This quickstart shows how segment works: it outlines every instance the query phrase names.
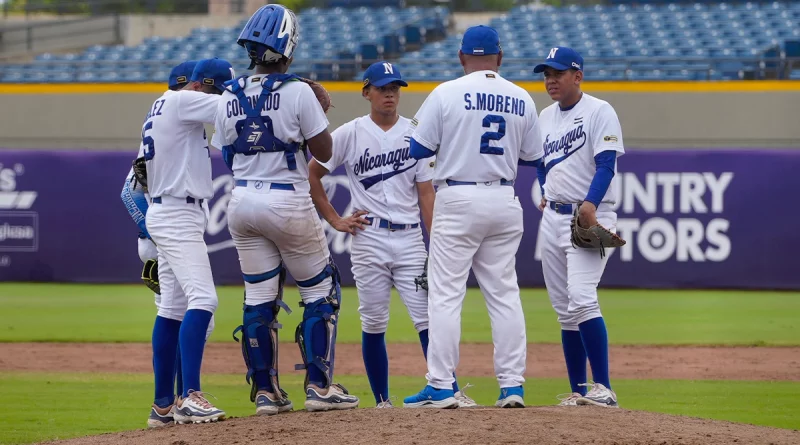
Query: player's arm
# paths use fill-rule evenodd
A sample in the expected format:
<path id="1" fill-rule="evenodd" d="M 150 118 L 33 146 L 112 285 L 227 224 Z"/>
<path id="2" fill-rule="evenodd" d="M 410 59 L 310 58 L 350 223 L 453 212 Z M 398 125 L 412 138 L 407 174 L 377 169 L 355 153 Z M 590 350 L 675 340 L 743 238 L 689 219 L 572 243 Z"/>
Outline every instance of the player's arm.
<path id="1" fill-rule="evenodd" d="M 208 94 L 200 92 L 199 91 L 181 91 L 177 94 L 178 116 L 182 122 L 200 123 L 214 125 L 221 96 L 214 94 Z"/>
<path id="2" fill-rule="evenodd" d="M 322 183 L 322 178 L 342 164 L 347 154 L 350 143 L 350 126 L 346 125 L 337 129 L 331 136 L 333 143 L 332 155 L 327 162 L 321 162 L 316 159 L 312 159 L 309 164 L 309 179 L 312 200 L 318 212 L 328 223 L 338 231 L 355 234 L 355 228 L 364 229 L 364 225 L 369 222 L 361 217 L 368 212 L 359 210 L 347 218 L 342 218 L 331 204 Z"/>
<path id="3" fill-rule="evenodd" d="M 435 190 L 431 180 L 416 183 L 418 193 L 419 205 L 422 216 L 423 222 L 430 236 L 432 227 L 433 211 L 435 196 Z"/>
<path id="4" fill-rule="evenodd" d="M 410 123 L 414 129 L 410 141 L 410 157 L 417 159 L 424 159 L 435 155 L 441 142 L 442 134 L 441 109 L 441 102 L 438 90 L 435 88 L 422 105 Z"/>
<path id="5" fill-rule="evenodd" d="M 232 95 L 225 92 L 219 101 L 214 124 L 215 131 L 212 137 L 211 145 L 222 151 L 223 161 L 232 172 L 233 168 L 233 161 L 235 153 L 232 145 L 235 140 L 230 138 L 226 130 L 227 117 L 226 112 L 226 107 L 227 101 L 231 99 Z"/>
<path id="6" fill-rule="evenodd" d="M 326 193 L 321 179 L 330 172 L 321 164 L 313 158 L 309 164 L 309 175 L 310 191 L 313 203 L 320 214 L 333 228 L 340 232 L 345 232 L 355 235 L 357 229 L 365 230 L 365 225 L 369 225 L 369 222 L 362 217 L 369 212 L 358 210 L 346 218 L 341 217 L 332 205 Z"/>
<path id="7" fill-rule="evenodd" d="M 581 221 L 590 226 L 596 224 L 596 211 L 606 194 L 616 171 L 616 159 L 619 154 L 624 154 L 622 139 L 621 126 L 614 110 L 609 104 L 605 104 L 597 110 L 593 125 L 590 129 L 594 149 L 595 173 L 586 197 L 579 210 Z"/>
<path id="8" fill-rule="evenodd" d="M 300 123 L 300 130 L 313 157 L 323 163 L 329 161 L 332 155 L 332 148 L 333 142 L 330 133 L 327 128 L 329 123 L 322 108 L 311 87 L 303 83 L 297 82 L 301 87 L 298 94 L 296 108 L 298 112 Z"/>

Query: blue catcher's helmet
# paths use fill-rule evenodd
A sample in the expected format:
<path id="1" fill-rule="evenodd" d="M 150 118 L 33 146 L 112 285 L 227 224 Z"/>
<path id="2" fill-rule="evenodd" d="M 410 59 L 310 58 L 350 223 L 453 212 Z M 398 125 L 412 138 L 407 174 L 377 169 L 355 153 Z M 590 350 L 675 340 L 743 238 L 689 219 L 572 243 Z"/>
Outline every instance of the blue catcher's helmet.
<path id="1" fill-rule="evenodd" d="M 267 63 L 276 62 L 284 58 L 290 59 L 298 41 L 298 22 L 294 14 L 291 10 L 280 5 L 272 4 L 261 7 L 249 20 L 240 34 L 237 43 L 248 51 L 249 57 L 253 63 L 262 62 Z"/>

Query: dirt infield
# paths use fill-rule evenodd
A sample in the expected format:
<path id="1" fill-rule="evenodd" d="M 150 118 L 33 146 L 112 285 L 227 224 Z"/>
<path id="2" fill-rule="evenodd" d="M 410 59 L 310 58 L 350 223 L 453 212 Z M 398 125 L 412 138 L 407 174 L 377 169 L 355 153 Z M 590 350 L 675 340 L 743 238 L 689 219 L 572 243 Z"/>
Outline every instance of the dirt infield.
<path id="1" fill-rule="evenodd" d="M 585 407 L 568 408 L 538 407 L 512 410 L 488 409 L 434 410 L 390 409 L 364 409 L 346 412 L 310 413 L 298 411 L 271 417 L 253 417 L 229 420 L 213 424 L 175 426 L 155 431 L 135 431 L 87 437 L 50 443 L 69 445 L 158 445 L 257 444 L 316 445 L 329 443 L 374 445 L 447 443 L 448 445 L 501 443 L 506 444 L 654 444 L 800 444 L 800 432 L 719 421 L 635 411 Z"/>
<path id="2" fill-rule="evenodd" d="M 50 443 L 77 445 L 136 445 L 279 444 L 295 445 L 328 443 L 373 445 L 445 443 L 449 445 L 491 443 L 590 444 L 795 444 L 800 443 L 800 432 L 719 421 L 645 412 L 587 407 L 533 407 L 522 410 L 502 410 L 490 408 L 453 410 L 367 409 L 334 413 L 309 413 L 301 410 L 274 417 L 229 419 L 215 424 L 175 426 L 155 431 L 140 430 L 86 437 Z M 626 346 L 610 348 L 611 368 L 615 378 L 665 379 L 800 380 L 800 348 L 732 347 L 665 347 Z M 118 372 L 151 373 L 151 350 L 148 344 L 0 343 L 0 371 Z M 566 375 L 560 345 L 530 344 L 528 348 L 527 376 L 533 378 L 562 377 Z M 204 373 L 240 373 L 244 371 L 239 346 L 232 343 L 209 343 L 203 361 Z M 459 374 L 467 376 L 494 376 L 491 344 L 462 344 Z M 389 344 L 391 374 L 422 376 L 426 369 L 419 344 Z M 365 375 L 360 345 L 342 344 L 337 346 L 337 374 Z M 296 344 L 286 343 L 281 346 L 281 372 L 295 372 L 292 366 L 300 360 Z"/>
<path id="3" fill-rule="evenodd" d="M 610 348 L 611 370 L 615 378 L 644 379 L 714 379 L 737 380 L 800 380 L 800 348 L 736 347 L 674 347 L 625 346 Z M 0 371 L 121 372 L 148 373 L 152 371 L 151 350 L 148 344 L 0 343 Z M 528 348 L 527 377 L 536 378 L 565 377 L 566 371 L 560 345 L 529 344 Z M 232 343 L 210 343 L 205 352 L 203 365 L 205 373 L 243 373 L 244 367 L 239 345 Z M 389 344 L 391 375 L 423 376 L 426 369 L 420 346 L 415 344 Z M 462 344 L 458 373 L 465 376 L 494 376 L 491 344 Z M 337 348 L 336 370 L 339 375 L 365 375 L 360 345 L 340 344 Z M 281 345 L 280 370 L 285 373 L 294 373 L 294 364 L 301 361 L 296 344 L 286 343 Z"/>

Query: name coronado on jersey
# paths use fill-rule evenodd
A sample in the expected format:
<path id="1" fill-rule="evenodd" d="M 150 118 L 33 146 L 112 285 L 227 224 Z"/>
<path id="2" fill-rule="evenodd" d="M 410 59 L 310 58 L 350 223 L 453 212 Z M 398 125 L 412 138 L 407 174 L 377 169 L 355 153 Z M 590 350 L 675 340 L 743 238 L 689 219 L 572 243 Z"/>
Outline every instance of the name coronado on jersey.
<path id="1" fill-rule="evenodd" d="M 545 157 L 562 151 L 564 155 L 568 155 L 576 151 L 584 146 L 586 142 L 586 135 L 582 124 L 564 134 L 561 138 L 550 141 L 550 134 L 547 135 L 543 143 L 544 155 Z M 575 143 L 580 140 L 580 145 L 574 147 Z"/>
<path id="2" fill-rule="evenodd" d="M 271 92 L 268 93 L 261 111 L 279 110 L 280 106 L 280 92 Z M 226 107 L 227 117 L 230 118 L 246 114 L 239 102 L 238 98 L 234 98 L 226 103 Z M 255 108 L 259 97 L 259 94 L 246 97 L 251 107 Z"/>

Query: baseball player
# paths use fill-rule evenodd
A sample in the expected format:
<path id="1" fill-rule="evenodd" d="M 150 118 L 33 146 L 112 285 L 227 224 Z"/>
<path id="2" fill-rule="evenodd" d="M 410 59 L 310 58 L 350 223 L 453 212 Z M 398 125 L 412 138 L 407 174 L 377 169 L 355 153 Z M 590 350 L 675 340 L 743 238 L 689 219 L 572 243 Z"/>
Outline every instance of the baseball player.
<path id="1" fill-rule="evenodd" d="M 300 347 L 303 364 L 297 369 L 306 369 L 306 393 L 305 408 L 309 411 L 356 408 L 359 401 L 342 386 L 333 382 L 334 356 L 340 299 L 339 274 L 329 252 L 321 222 L 313 207 L 308 180 L 308 166 L 305 151 L 300 150 L 304 141 L 313 155 L 324 163 L 330 159 L 332 142 L 325 113 L 310 85 L 294 75 L 287 74 L 298 39 L 298 21 L 292 11 L 280 5 L 268 5 L 259 9 L 246 24 L 237 41 L 248 53 L 256 74 L 239 78 L 228 84 L 219 106 L 213 145 L 222 148 L 224 158 L 232 169 L 235 182 L 227 212 L 229 228 L 237 250 L 245 284 L 245 303 L 242 327 L 242 350 L 247 370 L 247 380 L 252 386 L 250 398 L 256 405 L 256 414 L 269 415 L 291 410 L 293 405 L 279 385 L 277 359 L 279 346 L 277 314 L 280 308 L 289 309 L 282 301 L 282 289 L 287 269 L 295 280 L 302 298 L 303 318 L 296 331 L 296 340 Z"/>
<path id="2" fill-rule="evenodd" d="M 203 234 L 207 223 L 207 214 L 202 204 L 213 196 L 210 158 L 204 125 L 213 123 L 224 82 L 235 77 L 230 62 L 218 59 L 207 59 L 197 62 L 187 85 L 179 91 L 167 91 L 154 102 L 143 126 L 142 137 L 143 158 L 146 162 L 146 185 L 151 198 L 146 218 L 147 229 L 158 250 L 158 279 L 162 295 L 157 309 L 159 318 L 175 320 L 155 337 L 153 348 L 166 362 L 159 366 L 170 366 L 167 357 L 175 357 L 174 340 L 177 336 L 180 353 L 183 386 L 172 410 L 175 423 L 199 423 L 224 419 L 225 413 L 211 404 L 202 394 L 200 384 L 200 371 L 207 330 L 218 302 Z"/>
<path id="3" fill-rule="evenodd" d="M 389 364 L 385 341 L 392 284 L 397 288 L 418 333 L 425 355 L 428 347 L 428 298 L 426 289 L 417 287 L 413 280 L 425 271 L 427 254 L 420 226 L 420 209 L 426 226 L 430 231 L 435 193 L 432 183 L 434 162 L 427 160 L 419 161 L 409 156 L 410 120 L 397 114 L 401 87 L 408 86 L 396 65 L 383 61 L 372 64 L 364 73 L 362 95 L 371 105 L 370 114 L 350 121 L 332 132 L 333 150 L 331 159 L 326 162 L 311 161 L 309 168 L 312 199 L 321 214 L 336 230 L 351 233 L 352 268 L 357 286 L 362 327 L 362 353 L 367 374 L 378 408 L 392 408 L 389 396 Z M 342 218 L 330 203 L 320 179 L 343 164 L 348 175 L 354 208 L 359 209 L 353 215 Z M 464 394 L 454 381 L 453 388 L 461 406 L 476 406 L 475 402 Z"/>
<path id="4" fill-rule="evenodd" d="M 415 126 L 410 145 L 411 156 L 418 159 L 436 156 L 434 182 L 438 189 L 435 200 L 428 269 L 430 342 L 428 353 L 428 385 L 419 393 L 404 399 L 404 407 L 458 408 L 452 387 L 454 370 L 458 364 L 462 306 L 469 271 L 471 266 L 484 294 L 491 322 L 494 345 L 494 366 L 501 390 L 496 407 L 524 407 L 523 388 L 526 360 L 526 332 L 515 268 L 515 257 L 523 232 L 522 209 L 513 187 L 519 162 L 535 166 L 542 155 L 537 114 L 533 100 L 526 91 L 501 77 L 497 72 L 503 58 L 498 33 L 491 27 L 475 26 L 465 32 L 458 56 L 466 75 L 436 87 L 423 104 L 411 124 Z"/>
<path id="5" fill-rule="evenodd" d="M 545 61 L 534 68 L 533 73 L 544 73 L 544 81 L 548 94 L 556 102 L 543 110 L 540 117 L 545 162 L 538 168 L 539 183 L 543 186 L 543 198 L 539 206 L 543 213 L 539 234 L 541 246 L 543 273 L 550 300 L 561 324 L 562 344 L 572 393 L 562 397 L 561 406 L 590 405 L 617 407 L 617 398 L 611 387 L 609 379 L 607 330 L 598 303 L 597 288 L 610 253 L 603 248 L 576 248 L 571 223 L 575 215 L 579 226 L 590 227 L 598 224 L 614 232 L 617 218 L 613 208 L 617 198 L 611 185 L 616 172 L 616 158 L 624 153 L 621 125 L 611 104 L 582 92 L 580 86 L 583 76 L 584 59 L 571 48 L 557 47 L 551 49 Z M 595 384 L 587 383 L 587 355 Z"/>
<path id="6" fill-rule="evenodd" d="M 174 423 L 173 410 L 176 393 L 182 391 L 182 380 L 180 371 L 180 354 L 171 354 L 177 347 L 180 321 L 157 316 L 155 322 L 152 336 L 155 389 L 155 397 L 147 423 L 148 428 L 156 428 Z M 157 249 L 146 229 L 145 218 L 148 207 L 149 195 L 142 186 L 138 186 L 132 167 L 123 186 L 121 197 L 130 215 L 139 228 L 138 245 L 138 254 L 144 264 L 142 278 L 145 284 L 154 292 L 156 307 L 159 307 L 161 299 L 157 273 Z M 186 61 L 174 67 L 169 75 L 168 88 L 173 91 L 178 91 L 187 85 L 197 61 Z M 214 331 L 214 317 L 212 317 L 207 331 L 206 338 Z M 138 159 L 143 157 L 143 147 L 139 147 Z"/>

